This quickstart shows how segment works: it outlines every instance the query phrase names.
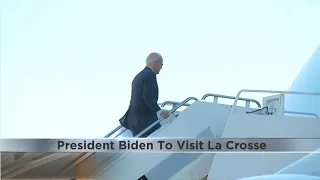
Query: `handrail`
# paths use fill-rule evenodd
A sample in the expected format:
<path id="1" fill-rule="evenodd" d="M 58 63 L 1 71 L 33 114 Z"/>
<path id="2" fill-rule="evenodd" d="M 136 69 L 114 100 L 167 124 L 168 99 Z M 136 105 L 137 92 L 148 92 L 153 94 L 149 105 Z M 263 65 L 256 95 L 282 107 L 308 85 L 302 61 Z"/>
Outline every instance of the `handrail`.
<path id="1" fill-rule="evenodd" d="M 314 93 L 316 92 L 310 93 L 304 92 L 288 91 L 280 91 L 264 90 L 257 90 L 243 89 L 238 92 L 234 102 L 231 109 L 230 114 L 232 114 L 238 101 L 240 97 L 240 94 L 244 92 L 250 92 L 267 93 L 273 93 L 288 94 L 292 94 L 309 95 L 319 95 L 320 97 L 320 93 Z"/>
<path id="2" fill-rule="evenodd" d="M 204 100 L 208 97 L 214 97 L 214 102 L 217 103 L 219 97 L 222 98 L 229 99 L 233 99 L 237 98 L 234 96 L 230 96 L 217 94 L 207 93 L 209 94 L 205 94 L 202 98 L 202 100 Z M 239 100 L 247 101 L 246 102 L 246 107 L 250 107 L 250 102 L 252 102 L 256 104 L 257 104 L 258 107 L 261 108 L 261 105 L 257 100 L 248 98 L 239 98 Z"/>
<path id="3" fill-rule="evenodd" d="M 302 112 L 290 111 L 284 111 L 284 113 L 293 114 L 307 115 L 313 116 L 317 118 L 319 118 L 317 114 L 313 113 Z"/>
<path id="4" fill-rule="evenodd" d="M 198 101 L 198 99 L 194 97 L 189 97 L 187 98 L 176 106 L 171 110 L 170 109 L 169 114 L 172 114 L 173 113 L 178 109 L 188 102 L 188 101 L 193 100 Z M 109 156 L 105 158 L 99 163 L 92 168 L 91 169 L 88 173 L 93 171 L 98 168 L 102 165 L 108 160 L 117 154 L 118 154 L 118 152 L 114 152 L 116 153 L 113 153 Z M 159 119 L 152 124 L 150 125 L 138 134 L 135 136 L 133 137 L 135 138 L 139 138 L 143 134 L 160 122 L 160 121 L 164 119 L 162 118 Z"/>
<path id="5" fill-rule="evenodd" d="M 161 106 L 162 107 L 166 106 L 164 105 L 172 104 L 173 106 L 173 107 L 179 104 L 180 104 L 180 102 L 174 101 L 166 101 L 162 103 Z M 183 105 L 181 106 L 188 106 L 192 105 L 187 103 Z"/>
<path id="6" fill-rule="evenodd" d="M 189 97 L 187 98 L 179 104 L 169 111 L 169 114 L 171 114 L 181 107 L 188 102 L 188 101 L 193 100 L 197 101 L 198 99 L 194 97 Z M 134 137 L 137 138 L 135 137 L 139 137 L 143 134 L 149 130 L 157 124 L 162 120 L 164 119 L 162 118 L 159 119 L 152 124 L 150 125 Z"/>
<path id="7" fill-rule="evenodd" d="M 229 116 L 227 120 L 226 125 L 223 132 L 222 136 L 222 138 L 224 134 L 226 129 L 228 126 L 229 120 L 232 113 L 233 113 L 237 103 L 240 97 L 240 94 L 244 92 L 249 92 L 266 93 L 271 93 L 288 94 L 292 94 L 309 95 L 315 95 L 320 96 L 320 93 L 310 92 L 311 93 L 304 92 L 288 91 L 280 91 L 264 90 L 258 90 L 242 89 L 244 90 L 240 90 L 237 94 L 234 102 L 230 111 Z"/>
<path id="8" fill-rule="evenodd" d="M 104 138 L 108 138 L 120 129 L 122 128 L 122 125 L 120 125 L 117 127 L 105 136 L 104 137 Z"/>
<path id="9" fill-rule="evenodd" d="M 193 100 L 198 100 L 197 98 L 193 97 L 189 97 L 187 98 L 176 106 L 170 111 L 170 115 L 171 114 L 181 107 L 187 104 L 188 101 Z M 84 154 L 78 155 L 80 156 L 74 159 L 74 160 L 63 167 L 60 171 L 62 171 L 66 169 L 76 162 L 77 161 L 83 156 L 87 153 L 82 153 Z M 95 167 L 98 167 L 106 161 L 106 159 L 108 159 L 112 158 L 113 154 L 112 154 L 108 156 L 104 159 L 104 160 L 95 166 L 91 171 L 95 169 Z M 117 130 L 115 130 L 109 133 L 108 135 L 111 135 L 121 128 L 121 125 L 119 125 Z M 129 130 L 127 129 L 125 129 L 119 133 L 115 138 L 119 136 L 125 132 Z M 155 125 L 153 124 L 149 125 L 152 126 L 149 128 L 148 126 L 146 131 L 153 127 Z M 91 153 L 87 158 L 95 154 L 96 153 Z M 167 102 L 161 103 L 163 104 L 170 101 L 165 101 Z M 135 136 L 136 137 L 140 136 L 139 135 L 139 134 Z M 157 120 L 160 121 L 160 120 L 161 119 Z M 157 124 L 156 122 L 155 124 Z M 81 160 L 80 161 L 81 163 Z"/>
<path id="10" fill-rule="evenodd" d="M 174 107 L 179 104 L 180 104 L 180 102 L 172 101 L 166 101 L 162 103 L 158 103 L 158 106 L 159 104 L 162 108 L 163 107 L 168 104 L 172 104 L 173 106 Z M 104 135 L 104 138 L 108 138 L 123 127 L 124 126 L 120 125 L 117 127 L 106 135 L 105 137 Z M 186 106 L 190 106 L 191 104 L 186 103 L 182 105 L 179 107 Z M 124 133 L 127 130 L 125 130 L 121 132 L 116 136 L 118 136 Z M 190 97 L 188 98 L 192 98 L 194 97 Z"/>
<path id="11" fill-rule="evenodd" d="M 180 102 L 174 101 L 166 101 L 162 103 L 158 103 L 159 106 L 163 107 L 168 104 L 172 104 L 173 106 L 173 107 L 179 104 L 180 104 Z M 117 127 L 106 135 L 105 137 L 104 135 L 104 138 L 108 138 L 109 137 L 122 128 L 122 125 L 120 125 Z M 190 106 L 191 104 L 186 103 L 181 106 L 179 107 L 186 106 Z M 121 132 L 117 135 L 120 135 L 124 132 L 126 132 L 124 131 L 122 132 Z"/>

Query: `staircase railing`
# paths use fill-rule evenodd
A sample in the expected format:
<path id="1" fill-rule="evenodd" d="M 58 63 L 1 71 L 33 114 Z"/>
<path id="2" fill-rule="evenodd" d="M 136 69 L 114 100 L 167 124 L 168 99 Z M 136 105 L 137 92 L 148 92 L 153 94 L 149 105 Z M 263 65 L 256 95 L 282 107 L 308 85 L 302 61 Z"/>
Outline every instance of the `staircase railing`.
<path id="1" fill-rule="evenodd" d="M 114 157 L 114 156 L 118 154 L 118 152 L 115 152 L 105 158 L 99 163 L 92 168 L 84 175 L 86 175 L 91 172 L 95 170 L 104 164 L 110 159 Z M 189 97 L 177 105 L 171 110 L 170 109 L 169 114 L 171 114 L 175 112 L 178 109 L 186 104 L 191 100 L 199 101 L 198 100 L 198 99 L 194 97 Z M 136 138 L 139 138 L 143 134 L 159 123 L 164 118 L 161 118 L 157 120 L 157 121 L 150 125 L 138 134 L 134 137 Z M 113 163 L 111 163 L 107 165 L 112 167 Z M 129 153 L 127 153 L 122 156 L 123 158 L 124 156 Z"/>
<path id="2" fill-rule="evenodd" d="M 320 96 L 320 93 L 316 92 L 304 92 L 288 91 L 280 91 L 264 90 L 257 90 L 243 89 L 245 90 L 240 90 L 237 94 L 234 102 L 231 109 L 230 114 L 232 114 L 238 101 L 239 99 L 240 101 L 240 94 L 244 92 L 250 92 L 267 93 L 271 93 L 288 94 L 294 94 L 298 95 L 296 94 L 305 95 L 313 95 Z"/>
<path id="3" fill-rule="evenodd" d="M 172 114 L 173 113 L 178 109 L 186 104 L 191 100 L 199 101 L 198 100 L 198 99 L 194 97 L 189 97 L 187 98 L 179 104 L 175 106 L 172 110 L 169 111 L 169 114 Z M 164 119 L 162 118 L 158 119 L 157 121 L 150 125 L 134 137 L 139 137 L 146 132 L 156 125 L 162 120 Z"/>
<path id="4" fill-rule="evenodd" d="M 222 137 L 223 137 L 224 134 L 226 129 L 228 126 L 229 120 L 231 116 L 234 111 L 237 104 L 238 100 L 240 100 L 240 94 L 244 92 L 248 92 L 265 93 L 270 93 L 287 94 L 304 95 L 313 95 L 320 96 L 320 92 L 304 92 L 288 91 L 280 91 L 264 90 L 257 90 L 243 89 L 245 90 L 240 90 L 237 94 L 231 109 L 229 115 L 228 119 L 227 120 L 226 125 L 224 129 Z"/>
<path id="5" fill-rule="evenodd" d="M 106 135 L 104 138 L 108 138 L 122 128 L 122 125 L 120 125 Z"/>
<path id="6" fill-rule="evenodd" d="M 208 93 L 202 96 L 201 100 L 204 100 L 209 97 L 214 97 L 213 102 L 214 103 L 218 103 L 218 98 L 230 99 L 234 99 L 237 97 L 233 96 L 231 96 L 216 94 Z M 250 104 L 251 102 L 256 104 L 260 109 L 261 107 L 261 105 L 257 100 L 248 98 L 240 98 L 238 99 L 246 102 L 246 107 L 250 107 Z M 181 103 L 180 102 L 174 101 L 166 101 L 162 103 L 158 103 L 159 105 L 159 106 L 163 107 L 167 105 L 172 105 L 172 109 L 173 108 L 177 105 Z M 189 106 L 192 104 L 186 104 L 182 106 Z"/>
<path id="7" fill-rule="evenodd" d="M 166 101 L 164 102 L 159 106 L 164 107 L 167 105 L 172 105 L 172 110 L 174 108 L 182 102 L 172 101 Z M 192 104 L 187 103 L 181 106 L 181 107 L 185 106 L 189 106 Z"/>
<path id="8" fill-rule="evenodd" d="M 218 103 L 218 98 L 231 99 L 236 99 L 236 97 L 234 96 L 230 96 L 217 94 L 207 93 L 209 94 L 205 94 L 202 98 L 202 100 L 204 100 L 208 97 L 214 97 L 213 103 Z M 252 102 L 256 104 L 259 108 L 261 108 L 261 104 L 256 100 L 254 99 L 244 98 L 240 98 L 239 96 L 238 100 L 241 100 L 246 102 L 246 107 L 250 107 L 250 102 Z"/>
<path id="9" fill-rule="evenodd" d="M 73 164 L 75 167 L 76 165 L 81 163 L 84 160 L 95 154 L 96 153 L 82 153 L 72 161 L 63 167 L 60 171 L 67 171 L 71 169 Z M 169 111 L 170 114 L 174 113 L 176 110 L 183 106 L 184 106 L 191 105 L 186 102 L 190 102 L 188 101 L 193 100 L 197 101 L 198 99 L 194 97 L 188 97 L 183 101 L 177 104 L 174 108 Z M 117 154 L 118 153 L 113 153 L 105 158 L 99 163 L 92 168 L 89 172 L 93 171 L 102 165 L 107 161 Z M 164 118 L 161 118 L 149 126 L 140 133 L 135 136 L 135 137 L 139 137 L 144 133 L 153 127 L 160 122 Z M 122 128 L 122 126 L 121 125 L 109 133 L 105 136 L 107 138 Z M 127 129 L 125 129 L 117 135 L 115 136 L 117 137 L 127 131 Z M 163 105 L 169 104 L 174 101 L 169 101 L 162 103 L 161 106 Z"/>

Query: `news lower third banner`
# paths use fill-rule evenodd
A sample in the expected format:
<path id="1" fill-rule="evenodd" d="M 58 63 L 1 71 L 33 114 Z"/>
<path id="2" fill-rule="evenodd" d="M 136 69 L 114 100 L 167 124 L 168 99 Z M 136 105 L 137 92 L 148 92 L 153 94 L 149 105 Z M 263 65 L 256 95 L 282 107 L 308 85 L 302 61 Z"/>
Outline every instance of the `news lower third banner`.
<path id="1" fill-rule="evenodd" d="M 204 153 L 213 152 L 211 153 L 233 152 L 293 152 L 297 153 L 302 152 L 306 153 L 316 151 L 320 146 L 320 139 L 278 139 L 274 138 L 270 139 L 258 139 L 254 138 L 242 139 L 209 138 L 199 139 L 188 139 L 184 138 L 174 139 L 158 139 L 152 138 L 148 139 L 142 138 L 144 139 L 135 138 L 137 139 L 0 139 L 0 152 L 122 152 L 171 152 Z"/>

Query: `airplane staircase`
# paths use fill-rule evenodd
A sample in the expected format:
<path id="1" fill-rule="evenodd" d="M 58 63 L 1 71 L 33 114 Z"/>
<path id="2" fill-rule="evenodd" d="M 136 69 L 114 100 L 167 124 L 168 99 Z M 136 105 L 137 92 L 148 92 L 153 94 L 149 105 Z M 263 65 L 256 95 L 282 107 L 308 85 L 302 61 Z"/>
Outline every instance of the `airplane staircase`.
<path id="1" fill-rule="evenodd" d="M 19 178 L 28 178 L 35 179 L 39 177 L 72 178 L 77 177 L 78 180 L 81 177 L 96 177 L 108 169 L 108 180 L 112 174 L 112 179 L 123 179 L 124 177 L 118 173 L 119 164 L 124 163 L 131 164 L 134 159 L 139 159 L 144 158 L 153 159 L 146 167 L 151 167 L 162 161 L 163 159 L 168 158 L 169 153 L 159 154 L 146 154 L 147 158 L 142 154 L 124 153 L 39 153 L 39 157 L 31 153 L 25 153 L 21 162 L 13 161 L 6 166 L 2 166 L 2 179 Z M 181 102 L 166 101 L 160 105 L 165 109 L 164 106 L 172 105 L 170 112 L 170 117 L 164 120 L 160 119 L 135 137 L 138 137 L 158 122 L 162 123 L 162 128 L 149 136 L 152 137 L 220 137 L 230 109 L 230 105 L 218 104 L 218 98 L 233 99 L 236 97 L 214 94 L 207 94 L 202 97 L 201 101 L 194 97 L 190 97 Z M 105 138 L 121 138 L 132 137 L 132 133 L 121 126 L 119 126 L 106 135 Z M 243 112 L 249 110 L 250 103 L 255 103 L 257 107 L 262 107 L 258 101 L 252 99 L 240 98 L 246 102 L 246 107 L 241 107 Z M 146 169 L 141 168 L 141 172 L 133 169 L 134 173 L 125 173 L 130 175 L 127 179 L 136 179 L 147 172 Z M 189 157 L 191 163 L 196 157 L 181 154 L 172 160 Z M 213 103 L 204 101 L 209 97 L 214 97 Z M 177 111 L 185 106 L 186 109 L 179 111 Z M 181 164 L 180 166 L 181 170 L 185 164 Z M 187 103 L 192 100 L 196 103 Z M 127 168 L 132 170 L 132 167 Z M 152 177 L 152 172 L 150 172 Z"/>
<path id="2" fill-rule="evenodd" d="M 265 156 L 269 158 L 253 154 L 242 158 L 243 154 L 226 154 L 228 155 L 209 153 L 135 153 L 127 152 L 125 153 L 51 153 L 31 161 L 20 163 L 13 163 L 5 169 L 2 168 L 2 178 L 5 179 L 13 178 L 18 179 L 36 179 L 40 177 L 79 179 L 90 179 L 135 180 L 144 175 L 150 179 L 187 180 L 199 180 L 208 176 L 208 179 L 234 179 L 256 175 L 267 172 L 275 172 L 302 156 Z M 205 94 L 200 101 L 194 97 L 190 97 L 181 102 L 166 101 L 160 105 L 163 108 L 168 105 L 173 105 L 170 109 L 170 117 L 164 120 L 160 119 L 135 137 L 139 137 L 143 133 L 159 122 L 162 124 L 161 128 L 149 136 L 150 138 L 155 137 L 188 137 L 192 138 L 196 137 L 200 138 L 241 137 L 303 137 L 305 136 L 320 137 L 320 132 L 316 132 L 320 126 L 320 120 L 318 123 L 317 115 L 300 112 L 283 111 L 283 113 L 300 114 L 315 116 L 315 118 L 290 117 L 279 114 L 261 113 L 264 108 L 259 102 L 253 99 L 241 98 L 239 93 L 236 97 L 214 94 Z M 119 126 L 104 137 L 106 138 L 123 138 L 132 137 L 132 133 L 121 126 Z M 223 104 L 218 103 L 218 99 L 230 99 L 235 101 L 233 105 Z M 244 107 L 236 105 L 239 100 L 246 102 Z M 264 164 L 271 163 L 275 164 L 273 169 Z M 209 102 L 205 100 L 209 97 L 213 97 L 213 101 Z M 281 162 L 278 165 L 275 160 L 280 158 Z M 284 132 L 283 129 L 287 129 L 292 126 L 288 132 Z M 192 100 L 196 101 L 193 103 L 187 103 Z M 256 107 L 250 107 L 254 103 Z M 259 161 L 253 161 L 256 157 Z M 178 110 L 184 107 L 183 111 Z M 301 126 L 306 128 L 301 130 Z M 244 161 L 246 165 L 242 165 Z"/>

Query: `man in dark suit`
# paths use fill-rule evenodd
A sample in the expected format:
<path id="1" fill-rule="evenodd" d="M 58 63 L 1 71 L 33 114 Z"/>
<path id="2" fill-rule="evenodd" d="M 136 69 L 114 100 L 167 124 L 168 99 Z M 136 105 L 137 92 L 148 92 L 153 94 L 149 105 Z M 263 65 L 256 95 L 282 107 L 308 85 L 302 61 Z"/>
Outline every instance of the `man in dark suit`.
<path id="1" fill-rule="evenodd" d="M 146 60 L 146 67 L 140 72 L 136 75 L 132 82 L 132 87 L 130 104 L 128 109 L 124 116 L 119 120 L 121 125 L 126 128 L 131 130 L 134 137 L 138 134 L 161 117 L 165 119 L 169 117 L 169 112 L 161 110 L 157 103 L 159 94 L 158 90 L 158 86 L 156 76 L 162 68 L 163 64 L 163 60 L 162 56 L 158 53 L 150 53 Z M 139 137 L 147 137 L 162 126 L 159 123 Z"/>

